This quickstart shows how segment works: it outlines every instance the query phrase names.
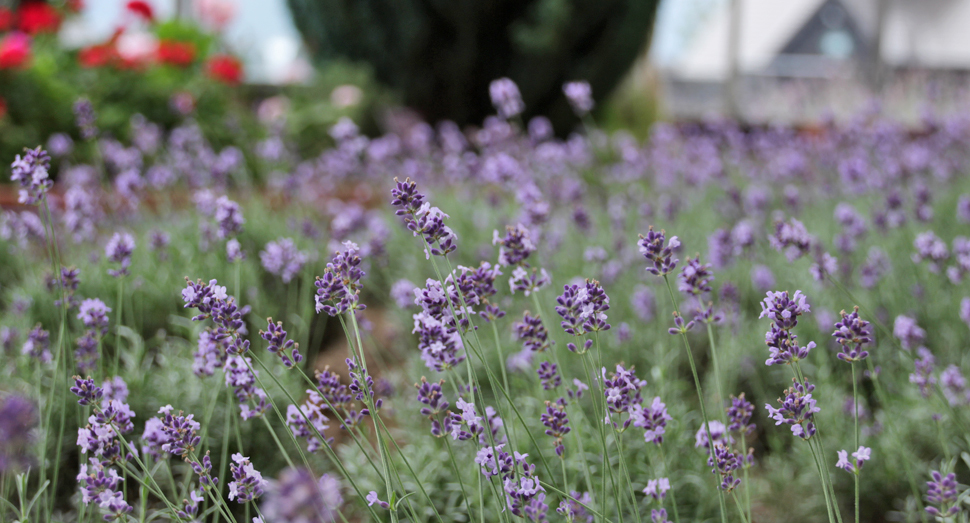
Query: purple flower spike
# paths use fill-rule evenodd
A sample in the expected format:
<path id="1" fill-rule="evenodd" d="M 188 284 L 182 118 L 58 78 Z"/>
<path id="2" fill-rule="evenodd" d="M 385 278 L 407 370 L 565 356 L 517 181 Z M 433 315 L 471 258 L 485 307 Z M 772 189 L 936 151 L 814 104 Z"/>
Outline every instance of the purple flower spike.
<path id="1" fill-rule="evenodd" d="M 268 342 L 268 349 L 271 353 L 276 354 L 280 357 L 285 367 L 290 368 L 301 362 L 303 358 L 299 351 L 299 346 L 293 339 L 287 339 L 287 333 L 283 328 L 282 322 L 277 322 L 274 324 L 272 318 L 267 319 L 268 325 L 266 331 L 260 330 L 259 333 L 262 338 Z"/>
<path id="2" fill-rule="evenodd" d="M 610 309 L 610 301 L 601 285 L 596 280 L 586 280 L 585 285 L 565 285 L 563 294 L 557 297 L 556 311 L 563 319 L 561 325 L 567 334 L 575 336 L 581 336 L 589 332 L 595 332 L 609 330 L 611 326 L 606 322 L 607 316 L 604 312 Z"/>
<path id="3" fill-rule="evenodd" d="M 293 240 L 289 238 L 280 238 L 276 241 L 267 243 L 264 250 L 260 252 L 260 259 L 263 267 L 270 273 L 281 277 L 284 284 L 290 282 L 300 271 L 308 259 L 307 254 L 299 250 Z"/>
<path id="4" fill-rule="evenodd" d="M 767 317 L 773 320 L 770 328 L 766 333 L 766 344 L 769 348 L 770 356 L 766 361 L 766 365 L 787 364 L 806 358 L 811 350 L 817 345 L 813 342 L 803 347 L 798 345 L 797 336 L 791 331 L 798 323 L 797 317 L 810 311 L 810 307 L 807 303 L 806 298 L 800 291 L 796 291 L 793 297 L 789 297 L 788 291 L 774 292 L 769 291 L 762 304 L 762 312 L 760 318 Z"/>
<path id="5" fill-rule="evenodd" d="M 785 390 L 785 397 L 777 399 L 781 404 L 781 408 L 774 408 L 769 404 L 765 404 L 770 416 L 776 421 L 775 425 L 787 424 L 791 426 L 792 434 L 806 441 L 815 434 L 814 414 L 820 411 L 815 400 L 811 394 L 815 387 L 806 380 L 803 385 L 793 378 L 793 386 Z"/>
<path id="6" fill-rule="evenodd" d="M 566 82 L 563 86 L 563 91 L 573 110 L 577 115 L 581 117 L 589 113 L 594 108 L 594 102 L 592 96 L 592 91 L 589 83 L 585 81 Z"/>
<path id="7" fill-rule="evenodd" d="M 233 480 L 229 484 L 229 500 L 234 500 L 241 504 L 251 501 L 258 498 L 263 494 L 266 482 L 262 477 L 261 473 L 254 468 L 248 457 L 242 456 L 239 452 L 232 455 L 233 463 L 229 464 Z"/>
<path id="8" fill-rule="evenodd" d="M 649 261 L 653 263 L 653 266 L 649 266 L 645 269 L 652 274 L 659 276 L 664 276 L 672 272 L 676 267 L 679 260 L 672 257 L 675 250 L 680 246 L 680 242 L 676 236 L 672 236 L 667 242 L 665 231 L 656 232 L 651 225 L 646 236 L 641 235 L 638 243 L 639 247 L 639 252 Z"/>
<path id="9" fill-rule="evenodd" d="M 523 264 L 530 254 L 538 249 L 531 239 L 531 234 L 529 230 L 520 223 L 515 226 L 507 226 L 505 237 L 500 237 L 498 230 L 493 230 L 493 245 L 501 245 L 498 260 L 499 265 L 507 267 L 509 266 Z"/>
<path id="10" fill-rule="evenodd" d="M 958 484 L 954 473 L 950 473 L 944 476 L 938 471 L 931 471 L 932 480 L 927 483 L 928 488 L 926 500 L 933 506 L 926 507 L 926 511 L 934 516 L 945 517 L 949 517 L 956 514 L 960 511 L 960 507 L 958 503 Z"/>
<path id="11" fill-rule="evenodd" d="M 50 156 L 39 146 L 34 149 L 25 148 L 23 158 L 18 154 L 12 164 L 11 181 L 20 185 L 18 202 L 27 205 L 38 205 L 53 185 L 53 181 L 49 178 Z"/>
<path id="12" fill-rule="evenodd" d="M 786 222 L 777 222 L 775 225 L 775 233 L 769 237 L 769 244 L 776 250 L 785 254 L 789 262 L 793 261 L 809 253 L 814 239 L 809 235 L 807 230 L 804 225 L 798 220 L 793 218 Z"/>
<path id="13" fill-rule="evenodd" d="M 548 362 L 541 362 L 537 371 L 537 373 L 540 379 L 540 382 L 544 390 L 550 390 L 556 388 L 561 385 L 562 378 L 558 371 L 558 368 L 556 364 Z"/>
<path id="14" fill-rule="evenodd" d="M 442 437 L 451 432 L 451 417 L 448 415 L 441 416 L 448 410 L 449 403 L 444 396 L 441 385 L 445 382 L 442 380 L 437 383 L 429 383 L 423 376 L 420 384 L 414 384 L 418 391 L 417 400 L 425 405 L 419 412 L 431 421 L 431 432 L 434 437 Z"/>
<path id="15" fill-rule="evenodd" d="M 50 363 L 53 358 L 49 349 L 50 345 L 50 333 L 42 328 L 39 323 L 28 333 L 28 337 L 21 350 L 22 354 L 27 355 L 38 360 L 42 363 Z"/>
<path id="16" fill-rule="evenodd" d="M 679 278 L 678 290 L 686 295 L 690 297 L 696 297 L 711 292 L 711 288 L 710 283 L 714 278 L 711 271 L 711 264 L 701 264 L 698 256 L 692 259 L 688 259 L 687 263 L 681 271 Z"/>
<path id="17" fill-rule="evenodd" d="M 436 207 L 432 207 L 429 202 L 424 202 L 424 196 L 416 190 L 416 183 L 407 178 L 402 182 L 395 178 L 396 187 L 392 191 L 392 206 L 397 207 L 395 214 L 402 217 L 408 229 L 416 236 L 421 235 L 427 245 L 425 251 L 426 257 L 435 256 L 444 256 L 457 250 L 457 237 L 453 231 L 444 224 L 444 219 L 449 216 Z"/>
<path id="18" fill-rule="evenodd" d="M 735 453 L 728 447 L 719 443 L 715 443 L 713 455 L 708 458 L 708 466 L 712 466 L 712 473 L 721 475 L 721 482 L 717 488 L 729 492 L 736 488 L 741 482 L 740 478 L 734 477 L 734 471 L 741 467 L 744 461 L 744 456 L 740 453 Z"/>
<path id="19" fill-rule="evenodd" d="M 109 321 L 107 315 L 112 309 L 99 299 L 84 299 L 80 305 L 77 317 L 86 327 L 98 331 L 102 337 L 107 331 Z"/>
<path id="20" fill-rule="evenodd" d="M 543 352 L 550 348 L 552 343 L 548 338 L 548 332 L 544 326 L 541 319 L 538 315 L 533 316 L 529 311 L 526 311 L 521 322 L 517 322 L 513 324 L 513 329 L 517 338 L 522 341 L 524 349 L 534 352 Z"/>
<path id="21" fill-rule="evenodd" d="M 310 472 L 304 469 L 287 469 L 281 475 L 278 481 L 268 489 L 261 509 L 268 522 L 332 523 L 337 517 L 338 511 L 343 502 L 339 480 L 326 474 L 317 480 Z"/>
<path id="22" fill-rule="evenodd" d="M 646 407 L 641 407 L 638 403 L 630 407 L 630 417 L 633 421 L 634 426 L 644 429 L 644 438 L 646 443 L 653 443 L 659 445 L 663 443 L 667 422 L 672 420 L 672 417 L 668 414 L 666 405 L 656 396 L 650 406 Z"/>
<path id="23" fill-rule="evenodd" d="M 669 334 L 674 335 L 685 334 L 693 328 L 695 324 L 695 321 L 686 322 L 681 315 L 675 312 L 674 315 L 674 319 L 675 327 L 669 328 L 668 330 Z"/>
<path id="24" fill-rule="evenodd" d="M 622 422 L 622 428 L 625 429 L 636 420 L 634 414 L 642 414 L 642 402 L 641 389 L 648 383 L 635 375 L 633 368 L 627 369 L 618 364 L 614 373 L 607 380 L 605 368 L 601 369 L 604 387 L 604 393 L 610 413 L 615 414 L 616 420 L 608 414 L 604 422 L 609 423 L 616 427 L 621 426 L 618 422 L 624 413 L 628 414 L 627 418 Z"/>
<path id="25" fill-rule="evenodd" d="M 919 327 L 915 319 L 909 317 L 904 315 L 899 315 L 895 320 L 893 330 L 893 334 L 900 342 L 903 349 L 910 350 L 920 345 L 925 337 L 925 331 Z"/>
<path id="26" fill-rule="evenodd" d="M 194 472 L 200 477 L 200 484 L 205 488 L 218 486 L 219 479 L 211 474 L 212 467 L 211 458 L 208 450 L 201 461 L 192 461 L 190 464 Z"/>
<path id="27" fill-rule="evenodd" d="M 215 202 L 216 208 L 214 214 L 214 218 L 218 224 L 219 228 L 219 239 L 226 239 L 241 233 L 245 222 L 239 204 L 229 199 L 225 196 L 220 196 Z"/>
<path id="28" fill-rule="evenodd" d="M 128 269 L 131 263 L 131 257 L 135 248 L 135 238 L 130 234 L 116 232 L 109 241 L 105 249 L 105 256 L 109 261 L 120 265 L 119 269 L 109 269 L 108 274 L 116 278 L 125 276 L 129 274 Z"/>
<path id="29" fill-rule="evenodd" d="M 170 440 L 161 446 L 161 450 L 176 455 L 184 457 L 192 453 L 199 444 L 202 438 L 197 433 L 201 425 L 193 419 L 194 415 L 184 416 L 181 412 L 177 415 L 172 415 L 173 407 L 169 405 L 160 409 L 158 413 L 163 416 L 161 430 Z"/>
<path id="30" fill-rule="evenodd" d="M 360 267 L 362 261 L 358 253 L 358 246 L 351 242 L 343 242 L 344 251 L 335 253 L 332 261 L 328 263 L 323 276 L 317 278 L 315 284 L 317 288 L 315 299 L 317 313 L 323 311 L 332 317 L 350 311 L 364 310 L 366 306 L 359 303 L 359 294 L 362 288 L 361 280 L 366 274 Z"/>
<path id="31" fill-rule="evenodd" d="M 85 140 L 91 140 L 97 137 L 98 131 L 96 124 L 96 117 L 92 103 L 87 98 L 80 98 L 73 104 L 73 112 L 75 116 L 75 122 L 80 132 L 81 137 Z"/>
<path id="32" fill-rule="evenodd" d="M 491 81 L 489 91 L 492 103 L 502 118 L 509 119 L 524 112 L 525 106 L 518 88 L 514 81 L 508 78 L 501 78 Z"/>
<path id="33" fill-rule="evenodd" d="M 97 406 L 101 401 L 103 394 L 103 389 L 97 386 L 94 380 L 90 378 L 84 379 L 78 376 L 74 376 L 75 386 L 71 387 L 70 391 L 74 394 L 79 397 L 78 404 L 84 406 L 93 405 Z"/>
<path id="34" fill-rule="evenodd" d="M 729 431 L 749 435 L 754 431 L 755 425 L 750 423 L 751 418 L 754 411 L 754 406 L 746 400 L 744 392 L 739 395 L 731 397 L 731 406 L 726 408 L 727 418 L 729 423 L 728 428 Z"/>
<path id="35" fill-rule="evenodd" d="M 925 347 L 920 347 L 917 351 L 918 357 L 914 360 L 915 372 L 909 376 L 909 382 L 916 384 L 919 388 L 921 393 L 924 398 L 929 398 L 931 394 L 931 387 L 937 383 L 937 380 L 933 373 L 935 364 L 935 359 L 932 353 Z"/>
<path id="36" fill-rule="evenodd" d="M 592 523 L 595 517 L 587 511 L 584 506 L 591 506 L 593 502 L 591 494 L 588 492 L 580 493 L 576 491 L 571 491 L 569 497 L 560 501 L 560 504 L 556 511 L 565 518 L 568 523 Z"/>
<path id="37" fill-rule="evenodd" d="M 14 393 L 0 400 L 0 474 L 16 471 L 30 466 L 31 462 L 29 451 L 32 441 L 32 433 L 37 423 L 37 412 L 32 402 Z"/>
<path id="38" fill-rule="evenodd" d="M 565 408 L 566 404 L 565 398 L 560 398 L 555 402 L 546 401 L 546 412 L 541 415 L 541 422 L 546 428 L 545 434 L 554 438 L 555 442 L 555 452 L 558 457 L 563 458 L 564 452 L 563 437 L 570 432 L 569 421 Z"/>
<path id="39" fill-rule="evenodd" d="M 509 281 L 510 289 L 513 294 L 517 291 L 521 291 L 528 297 L 534 292 L 551 283 L 551 277 L 544 268 L 540 269 L 532 268 L 528 270 L 524 267 L 518 266 L 513 271 Z"/>
<path id="40" fill-rule="evenodd" d="M 870 323 L 860 318 L 858 312 L 858 307 L 855 307 L 851 314 L 841 311 L 842 320 L 834 325 L 836 329 L 833 336 L 842 347 L 842 351 L 838 355 L 839 359 L 850 363 L 863 360 L 868 356 L 868 352 L 861 348 L 872 341 Z"/>

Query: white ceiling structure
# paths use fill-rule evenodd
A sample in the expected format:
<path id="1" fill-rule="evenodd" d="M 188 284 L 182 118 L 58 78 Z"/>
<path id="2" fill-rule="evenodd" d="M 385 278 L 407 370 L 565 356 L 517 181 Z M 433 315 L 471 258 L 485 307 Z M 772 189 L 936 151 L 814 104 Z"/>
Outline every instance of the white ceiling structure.
<path id="1" fill-rule="evenodd" d="M 882 60 L 889 65 L 964 70 L 970 70 L 970 0 L 883 0 L 887 2 L 883 34 Z M 741 12 L 738 66 L 742 74 L 758 74 L 764 71 L 785 46 L 827 0 L 736 0 L 741 2 Z M 723 82 L 729 74 L 728 57 L 729 3 L 724 3 L 708 19 L 684 51 L 664 69 L 674 79 L 688 81 Z M 876 28 L 878 0 L 840 0 L 867 41 L 871 40 Z"/>

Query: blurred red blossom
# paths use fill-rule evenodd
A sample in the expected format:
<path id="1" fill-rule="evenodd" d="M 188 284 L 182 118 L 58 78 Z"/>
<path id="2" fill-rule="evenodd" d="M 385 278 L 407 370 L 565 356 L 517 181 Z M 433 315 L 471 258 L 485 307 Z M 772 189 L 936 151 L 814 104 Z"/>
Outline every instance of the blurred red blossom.
<path id="1" fill-rule="evenodd" d="M 5 36 L 0 42 L 0 69 L 25 67 L 31 57 L 30 41 L 29 37 L 22 33 L 12 33 Z"/>
<path id="2" fill-rule="evenodd" d="M 143 0 L 130 0 L 126 5 L 126 9 L 142 18 L 147 22 L 150 22 L 154 20 L 154 12 L 151 4 Z"/>
<path id="3" fill-rule="evenodd" d="M 206 65 L 206 71 L 210 77 L 217 80 L 230 85 L 236 85 L 241 82 L 243 74 L 243 66 L 240 60 L 233 56 L 225 54 L 217 54 L 210 57 Z"/>
<path id="4" fill-rule="evenodd" d="M 49 32 L 56 32 L 60 26 L 62 20 L 59 12 L 52 6 L 43 2 L 31 1 L 21 5 L 17 13 L 18 23 L 18 28 L 22 31 L 31 35 Z"/>
<path id="5" fill-rule="evenodd" d="M 194 44 L 190 42 L 182 42 L 170 40 L 162 40 L 158 43 L 157 54 L 157 58 L 159 62 L 180 67 L 187 67 L 195 60 L 196 54 L 196 48 Z"/>

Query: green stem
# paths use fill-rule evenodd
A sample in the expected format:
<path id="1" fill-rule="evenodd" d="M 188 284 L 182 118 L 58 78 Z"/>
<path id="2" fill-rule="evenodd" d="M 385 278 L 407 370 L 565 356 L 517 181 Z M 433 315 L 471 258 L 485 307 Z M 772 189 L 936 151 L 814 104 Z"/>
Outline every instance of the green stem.
<path id="1" fill-rule="evenodd" d="M 282 444 L 270 423 L 266 418 L 267 417 L 261 415 L 260 417 L 264 423 L 267 429 L 270 433 L 274 441 L 283 454 L 284 458 L 291 469 L 296 467 L 285 448 Z M 242 452 L 242 447 L 240 442 L 240 452 Z"/>
<path id="2" fill-rule="evenodd" d="M 362 383 L 363 388 L 366 392 L 364 395 L 365 403 L 369 403 L 369 407 L 371 411 L 371 416 L 378 441 L 379 450 L 382 467 L 384 471 L 385 484 L 388 500 L 392 502 L 393 494 L 391 483 L 389 459 L 386 446 L 378 424 L 378 419 L 379 415 L 372 392 L 366 385 Z M 350 317 L 357 343 L 357 350 L 359 357 L 359 362 L 364 372 L 367 372 L 366 362 L 363 351 L 358 325 L 356 320 L 355 311 L 352 310 L 347 313 Z M 396 523 L 398 519 L 396 508 L 392 507 L 391 511 L 391 517 L 392 523 Z"/>
<path id="3" fill-rule="evenodd" d="M 117 313 L 115 359 L 114 357 L 113 375 L 118 375 L 120 368 L 121 338 L 122 338 L 120 329 L 123 324 L 123 307 L 124 303 L 123 299 L 124 287 L 124 276 L 120 276 L 118 280 L 117 305 L 118 309 Z"/>
<path id="4" fill-rule="evenodd" d="M 711 323 L 707 323 L 706 325 L 710 346 L 711 356 L 715 380 L 716 391 L 718 403 L 718 407 L 722 421 L 726 421 L 726 415 L 724 409 L 725 406 L 723 390 L 721 382 L 718 359 L 715 341 L 713 333 L 713 328 Z"/>
<path id="5" fill-rule="evenodd" d="M 855 447 L 857 450 L 860 446 L 859 411 L 859 401 L 857 387 L 857 380 L 855 362 L 852 362 L 850 366 L 852 371 L 853 403 Z M 860 514 L 859 497 L 859 478 L 858 471 L 856 471 L 855 478 L 855 523 L 859 523 Z"/>
<path id="6" fill-rule="evenodd" d="M 742 426 L 741 438 L 742 446 L 742 452 L 744 456 L 744 463 L 742 468 L 744 484 L 745 494 L 746 510 L 748 521 L 752 521 L 751 506 L 751 486 L 749 480 L 748 470 L 751 466 L 747 460 L 749 450 L 746 441 L 746 432 Z"/>
<path id="7" fill-rule="evenodd" d="M 680 523 L 677 503 L 675 495 L 675 490 L 671 484 L 671 486 L 669 493 L 671 497 L 671 504 L 673 509 L 675 521 L 676 523 Z M 665 455 L 665 451 L 663 449 L 663 444 L 659 445 L 660 451 L 661 456 L 664 468 L 664 473 L 669 481 L 670 473 Z"/>
<path id="8" fill-rule="evenodd" d="M 704 424 L 705 429 L 708 437 L 709 452 L 713 453 L 714 440 L 711 434 L 708 415 L 707 417 L 702 387 L 686 333 L 681 332 L 680 336 L 683 342 L 693 377 Z M 716 475 L 713 475 L 715 486 L 718 496 L 722 523 L 726 523 L 726 512 L 723 492 L 719 487 L 720 484 Z M 663 278 L 675 313 L 679 313 L 676 302 L 670 284 L 668 275 L 664 273 Z"/>

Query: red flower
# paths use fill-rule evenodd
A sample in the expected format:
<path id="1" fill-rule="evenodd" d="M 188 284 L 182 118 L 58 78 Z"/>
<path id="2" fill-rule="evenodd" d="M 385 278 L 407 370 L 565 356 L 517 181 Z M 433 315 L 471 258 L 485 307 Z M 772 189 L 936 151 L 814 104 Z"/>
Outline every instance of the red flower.
<path id="1" fill-rule="evenodd" d="M 210 57 L 206 65 L 206 70 L 209 76 L 214 79 L 229 85 L 236 85 L 241 82 L 243 74 L 243 66 L 240 60 L 233 56 L 225 54 L 218 54 Z"/>
<path id="2" fill-rule="evenodd" d="M 22 4 L 18 12 L 18 26 L 20 30 L 31 35 L 39 33 L 50 32 L 57 32 L 61 22 L 61 17 L 57 10 L 51 6 L 45 3 L 32 1 Z"/>
<path id="3" fill-rule="evenodd" d="M 126 6 L 127 10 L 143 18 L 146 22 L 150 22 L 154 20 L 154 15 L 152 6 L 147 2 L 143 0 L 130 0 Z"/>
<path id="4" fill-rule="evenodd" d="M 84 0 L 67 0 L 65 5 L 67 9 L 71 12 L 78 13 L 85 8 Z"/>
<path id="5" fill-rule="evenodd" d="M 9 9 L 4 7 L 0 7 L 0 32 L 6 31 L 10 29 L 14 24 L 14 16 L 13 12 Z"/>
<path id="6" fill-rule="evenodd" d="M 180 67 L 187 67 L 195 60 L 196 50 L 195 45 L 190 42 L 181 42 L 169 40 L 163 40 L 158 43 L 157 56 L 159 62 Z"/>
<path id="7" fill-rule="evenodd" d="M 24 67 L 31 58 L 30 39 L 25 35 L 21 33 L 11 33 L 4 37 L 0 42 L 0 69 Z"/>
<path id="8" fill-rule="evenodd" d="M 94 68 L 107 66 L 115 61 L 118 57 L 117 51 L 111 43 L 90 46 L 80 50 L 78 54 L 78 60 L 81 66 L 87 68 Z"/>
<path id="9" fill-rule="evenodd" d="M 5 115 L 7 111 L 7 105 L 5 100 L 1 97 L 0 98 L 0 120 L 2 120 Z"/>

